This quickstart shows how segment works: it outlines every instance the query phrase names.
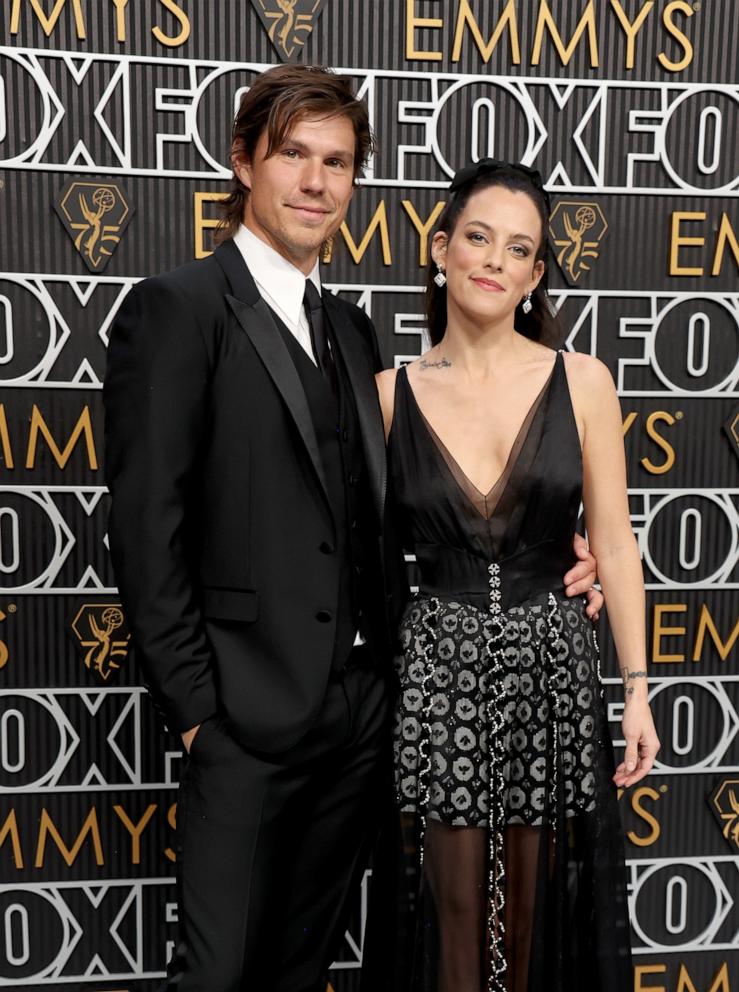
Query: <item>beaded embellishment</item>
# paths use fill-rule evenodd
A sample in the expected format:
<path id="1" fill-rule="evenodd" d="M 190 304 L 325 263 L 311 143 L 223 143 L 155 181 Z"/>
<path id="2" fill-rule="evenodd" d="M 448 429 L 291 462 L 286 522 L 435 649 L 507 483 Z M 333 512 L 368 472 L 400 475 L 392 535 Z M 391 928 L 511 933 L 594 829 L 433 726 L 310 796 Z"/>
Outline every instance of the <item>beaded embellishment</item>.
<path id="1" fill-rule="evenodd" d="M 503 655 L 505 640 L 505 625 L 503 621 L 500 570 L 498 562 L 488 565 L 490 611 L 492 623 L 492 633 L 486 644 L 486 651 L 491 661 L 485 704 L 490 754 L 490 768 L 488 814 L 489 867 L 488 872 L 489 892 L 488 917 L 489 965 L 488 992 L 506 992 L 505 975 L 506 970 L 504 910 L 505 904 L 505 876 L 504 845 L 505 809 L 503 799 L 505 792 L 505 722 L 504 711 L 505 693 Z"/>
<path id="2" fill-rule="evenodd" d="M 508 643 L 507 624 L 511 622 L 502 609 L 501 568 L 498 562 L 488 564 L 490 635 L 485 642 L 484 651 L 489 663 L 483 698 L 489 750 L 488 855 L 488 916 L 487 921 L 489 965 L 487 992 L 506 992 L 506 971 L 504 910 L 505 906 L 505 861 L 504 848 L 506 777 L 505 708 L 507 697 L 505 681 L 505 650 Z M 431 597 L 422 616 L 422 651 L 425 663 L 421 687 L 422 702 L 421 731 L 419 742 L 418 803 L 420 818 L 419 857 L 423 865 L 427 812 L 430 806 L 432 777 L 432 720 L 436 671 L 436 651 L 442 602 L 436 597 Z M 556 598 L 550 591 L 545 616 L 544 647 L 547 673 L 546 681 L 552 731 L 553 769 L 550 796 L 553 839 L 556 844 L 556 811 L 560 771 L 560 722 L 564 716 L 560 687 L 566 683 L 567 674 L 560 657 L 559 645 L 562 632 L 562 622 Z"/>
<path id="3" fill-rule="evenodd" d="M 431 749 L 431 717 L 434 700 L 432 687 L 435 675 L 434 652 L 436 641 L 436 630 L 441 604 L 435 596 L 429 602 L 429 609 L 423 614 L 424 640 L 423 651 L 426 663 L 421 687 L 422 699 L 422 733 L 419 743 L 419 806 L 421 814 L 420 821 L 419 852 L 420 864 L 423 865 L 426 822 L 426 811 L 429 805 L 432 764 Z"/>

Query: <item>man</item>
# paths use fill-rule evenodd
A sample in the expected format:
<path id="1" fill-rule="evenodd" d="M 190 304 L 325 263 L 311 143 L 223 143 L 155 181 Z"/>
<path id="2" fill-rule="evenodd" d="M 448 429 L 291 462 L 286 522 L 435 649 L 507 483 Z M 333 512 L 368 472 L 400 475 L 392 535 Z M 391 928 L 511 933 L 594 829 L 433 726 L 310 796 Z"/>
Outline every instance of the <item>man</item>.
<path id="1" fill-rule="evenodd" d="M 129 293 L 112 331 L 105 388 L 107 476 L 112 498 L 109 534 L 114 567 L 140 661 L 155 701 L 189 753 L 178 799 L 178 887 L 180 938 L 165 987 L 183 992 L 324 992 L 328 969 L 387 796 L 391 657 L 406 590 L 401 555 L 388 520 L 383 425 L 372 375 L 382 367 L 372 326 L 362 311 L 321 291 L 317 260 L 321 244 L 339 228 L 372 142 L 365 108 L 353 96 L 348 81 L 321 68 L 281 66 L 263 74 L 245 96 L 234 124 L 232 193 L 225 203 L 225 238 L 211 257 L 144 282 Z M 591 557 L 570 578 L 579 590 L 591 584 Z"/>

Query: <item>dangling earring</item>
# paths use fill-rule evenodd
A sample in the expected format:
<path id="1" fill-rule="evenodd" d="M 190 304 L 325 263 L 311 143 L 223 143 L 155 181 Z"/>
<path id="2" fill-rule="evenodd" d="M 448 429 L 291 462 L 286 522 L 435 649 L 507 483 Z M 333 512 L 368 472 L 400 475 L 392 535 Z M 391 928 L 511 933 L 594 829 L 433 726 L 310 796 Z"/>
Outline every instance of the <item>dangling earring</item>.
<path id="1" fill-rule="evenodd" d="M 434 277 L 434 281 L 436 285 L 440 288 L 444 287 L 446 283 L 446 276 L 444 270 L 437 262 L 437 273 Z"/>
<path id="2" fill-rule="evenodd" d="M 528 315 L 531 311 L 533 309 L 533 305 L 531 301 L 531 297 L 532 293 L 530 291 L 524 299 L 522 303 L 522 309 L 524 314 Z"/>

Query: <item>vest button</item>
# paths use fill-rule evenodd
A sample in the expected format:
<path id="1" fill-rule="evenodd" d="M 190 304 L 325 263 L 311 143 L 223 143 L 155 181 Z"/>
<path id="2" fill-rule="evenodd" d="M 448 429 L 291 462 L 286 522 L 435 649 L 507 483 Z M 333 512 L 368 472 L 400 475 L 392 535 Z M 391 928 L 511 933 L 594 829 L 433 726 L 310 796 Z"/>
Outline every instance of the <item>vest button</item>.
<path id="1" fill-rule="evenodd" d="M 315 617 L 318 622 L 324 623 L 328 623 L 331 621 L 332 617 L 331 613 L 326 610 L 320 610 L 316 613 Z"/>
<path id="2" fill-rule="evenodd" d="M 333 553 L 335 549 L 333 545 L 329 542 L 325 541 L 320 544 L 319 549 L 322 553 L 328 555 Z"/>

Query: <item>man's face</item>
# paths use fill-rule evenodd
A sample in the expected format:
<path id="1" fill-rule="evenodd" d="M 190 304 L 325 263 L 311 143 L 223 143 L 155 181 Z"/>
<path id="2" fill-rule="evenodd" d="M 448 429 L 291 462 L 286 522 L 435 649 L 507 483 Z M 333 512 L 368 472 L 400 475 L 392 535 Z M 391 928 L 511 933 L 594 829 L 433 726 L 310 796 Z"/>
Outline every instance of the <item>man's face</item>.
<path id="1" fill-rule="evenodd" d="M 297 122 L 280 147 L 267 159 L 267 135 L 264 131 L 258 140 L 253 159 L 235 156 L 234 165 L 237 175 L 250 190 L 243 220 L 249 229 L 307 275 L 313 266 L 322 243 L 338 229 L 344 218 L 353 193 L 355 134 L 351 121 L 345 117 L 321 118 L 308 117 Z"/>

